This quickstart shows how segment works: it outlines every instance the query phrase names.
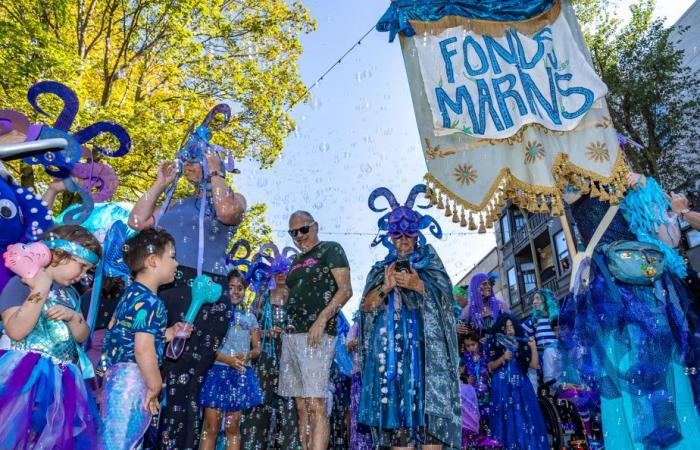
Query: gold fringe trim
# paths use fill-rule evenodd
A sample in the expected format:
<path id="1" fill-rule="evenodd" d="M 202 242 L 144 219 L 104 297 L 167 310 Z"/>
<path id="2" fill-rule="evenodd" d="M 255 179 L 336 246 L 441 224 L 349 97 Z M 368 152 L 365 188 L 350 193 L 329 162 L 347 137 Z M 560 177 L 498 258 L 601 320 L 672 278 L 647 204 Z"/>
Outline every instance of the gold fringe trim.
<path id="1" fill-rule="evenodd" d="M 537 16 L 523 21 L 511 21 L 507 22 L 484 20 L 470 19 L 460 16 L 448 16 L 436 21 L 429 21 L 409 20 L 409 22 L 416 32 L 415 39 L 420 39 L 422 35 L 440 33 L 448 29 L 456 27 L 462 27 L 466 30 L 474 32 L 481 35 L 488 35 L 498 37 L 504 36 L 506 31 L 512 28 L 516 29 L 520 34 L 531 35 L 539 31 L 546 26 L 555 22 L 561 13 L 561 1 L 557 0 L 551 8 Z"/>
<path id="2" fill-rule="evenodd" d="M 556 186 L 546 186 L 529 184 L 514 177 L 508 168 L 502 168 L 480 206 L 473 204 L 457 196 L 430 173 L 425 175 L 426 188 L 426 197 L 430 198 L 430 203 L 440 209 L 445 209 L 445 216 L 452 217 L 452 222 L 483 234 L 499 220 L 501 211 L 509 198 L 516 205 L 533 213 L 548 214 L 556 218 L 564 214 L 563 200 L 562 196 L 567 186 L 573 186 L 583 194 L 599 198 L 612 204 L 619 204 L 626 190 L 625 178 L 629 170 L 625 162 L 623 154 L 620 149 L 609 177 L 605 177 L 571 163 L 567 155 L 562 153 L 557 155 L 552 166 L 552 173 Z M 475 215 L 479 216 L 477 225 Z"/>

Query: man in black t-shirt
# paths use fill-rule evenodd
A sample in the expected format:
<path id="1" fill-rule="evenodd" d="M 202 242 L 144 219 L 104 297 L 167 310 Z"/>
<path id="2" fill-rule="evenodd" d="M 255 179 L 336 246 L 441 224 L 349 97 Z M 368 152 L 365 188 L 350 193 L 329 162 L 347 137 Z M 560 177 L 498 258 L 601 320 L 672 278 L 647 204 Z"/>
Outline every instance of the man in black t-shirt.
<path id="1" fill-rule="evenodd" d="M 291 215 L 289 222 L 289 233 L 302 253 L 296 256 L 287 277 L 289 296 L 287 305 L 288 323 L 287 332 L 283 337 L 278 393 L 281 397 L 295 397 L 299 418 L 300 438 L 304 449 L 323 450 L 328 449 L 329 423 L 326 407 L 329 374 L 335 351 L 337 313 L 352 295 L 349 265 L 344 251 L 340 245 L 334 242 L 320 242 L 318 238 L 318 225 L 309 212 L 297 211 Z"/>

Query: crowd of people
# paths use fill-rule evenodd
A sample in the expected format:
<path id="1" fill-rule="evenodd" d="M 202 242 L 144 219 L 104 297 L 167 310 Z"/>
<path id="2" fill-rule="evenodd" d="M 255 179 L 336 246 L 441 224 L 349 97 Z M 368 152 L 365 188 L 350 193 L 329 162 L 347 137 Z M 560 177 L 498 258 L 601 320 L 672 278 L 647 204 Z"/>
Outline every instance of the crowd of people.
<path id="1" fill-rule="evenodd" d="M 573 389 L 579 402 L 578 409 L 593 446 L 591 419 L 599 415 L 608 449 L 691 449 L 700 435 L 695 370 L 696 324 L 686 318 L 698 305 L 684 284 L 685 266 L 675 249 L 672 208 L 682 206 L 677 197 L 666 198 L 653 180 L 631 173 L 619 211 L 585 192 L 585 188 L 571 186 L 565 197 L 584 244 L 594 249 L 577 275 L 573 292 L 562 302 L 546 289 L 536 290 L 530 315 L 522 323 L 494 293 L 494 278 L 488 274 L 473 275 L 468 290 L 454 285 L 425 232 L 441 239 L 440 225 L 414 205 L 427 187 L 415 186 L 402 206 L 388 188 L 378 188 L 369 195 L 369 209 L 383 213 L 374 245 L 384 245 L 388 254 L 370 269 L 351 328 L 340 311 L 352 295 L 349 261 L 340 244 L 319 240 L 319 224 L 309 212 L 298 210 L 289 217 L 289 234 L 298 250 L 267 244 L 252 256 L 247 242 L 238 240 L 229 251 L 246 209 L 245 198 L 228 187 L 216 153 L 182 154 L 182 172 L 192 186 L 192 196 L 159 204 L 160 197 L 178 179 L 178 166 L 171 161 L 159 165 L 155 182 L 133 208 L 125 224 L 112 226 L 101 243 L 90 230 L 79 225 L 58 225 L 46 231 L 40 240 L 50 253 L 47 263 L 31 275 L 12 277 L 0 294 L 3 331 L 9 341 L 0 352 L 0 416 L 14 418 L 0 426 L 0 448 L 210 449 L 459 448 L 549 449 L 552 424 L 545 420 L 539 400 L 542 385 L 560 392 Z M 165 358 L 167 348 L 185 340 L 182 354 Z M 46 198 L 50 203 L 62 186 L 54 182 Z M 375 206 L 380 197 L 388 201 L 389 211 Z M 85 282 L 89 271 L 99 283 Z M 98 317 L 91 329 L 87 316 Z"/>

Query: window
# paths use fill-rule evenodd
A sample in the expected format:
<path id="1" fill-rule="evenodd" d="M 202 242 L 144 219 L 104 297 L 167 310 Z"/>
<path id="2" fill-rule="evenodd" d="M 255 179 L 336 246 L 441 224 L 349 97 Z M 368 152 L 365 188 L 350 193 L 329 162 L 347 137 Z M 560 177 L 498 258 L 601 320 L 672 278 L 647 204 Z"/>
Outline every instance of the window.
<path id="1" fill-rule="evenodd" d="M 523 282 L 525 293 L 527 293 L 535 289 L 537 286 L 535 270 L 535 266 L 533 262 L 527 262 L 529 263 L 524 263 L 520 266 L 523 278 Z"/>
<path id="2" fill-rule="evenodd" d="M 522 214 L 518 211 L 514 211 L 513 213 L 514 225 L 514 230 L 517 231 L 525 227 L 525 219 Z"/>
<path id="3" fill-rule="evenodd" d="M 501 231 L 502 243 L 504 245 L 509 242 L 511 238 L 509 218 L 507 212 L 500 218 L 500 227 Z"/>
<path id="4" fill-rule="evenodd" d="M 563 274 L 570 272 L 571 264 L 569 252 L 565 236 L 563 230 L 554 235 L 554 241 L 557 254 L 557 260 L 559 264 L 560 273 Z"/>
<path id="5" fill-rule="evenodd" d="M 511 305 L 515 305 L 515 304 L 519 303 L 519 293 L 517 280 L 517 276 L 515 267 L 513 267 L 508 270 L 507 274 L 508 278 L 508 282 L 510 301 Z"/>

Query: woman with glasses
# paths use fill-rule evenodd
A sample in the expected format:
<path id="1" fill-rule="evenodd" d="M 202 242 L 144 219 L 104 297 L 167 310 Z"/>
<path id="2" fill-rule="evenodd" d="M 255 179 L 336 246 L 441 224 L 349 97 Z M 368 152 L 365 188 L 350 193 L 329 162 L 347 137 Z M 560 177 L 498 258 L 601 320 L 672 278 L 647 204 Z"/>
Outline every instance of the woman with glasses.
<path id="1" fill-rule="evenodd" d="M 414 200 L 426 190 L 423 184 L 413 188 L 404 206 L 400 206 L 391 192 L 385 188 L 377 188 L 369 197 L 369 207 L 374 211 L 384 211 L 373 206 L 380 195 L 388 200 L 392 210 L 379 220 L 381 234 L 372 245 L 384 244 L 389 250 L 389 255 L 373 267 L 369 274 L 361 302 L 360 346 L 359 350 L 362 364 L 362 386 L 358 421 L 371 427 L 374 446 L 390 446 L 395 449 L 420 447 L 424 449 L 461 448 L 461 412 L 458 370 L 459 363 L 451 282 L 440 259 L 431 245 L 427 245 L 421 230 L 427 228 L 438 239 L 442 234 L 436 221 L 413 210 Z"/>
<path id="2" fill-rule="evenodd" d="M 281 397 L 295 397 L 299 422 L 300 440 L 304 449 L 327 449 L 330 423 L 326 408 L 330 368 L 333 361 L 337 331 L 337 314 L 352 295 L 349 264 L 343 248 L 337 243 L 320 241 L 318 237 L 318 225 L 309 212 L 297 211 L 291 215 L 289 222 L 289 233 L 301 253 L 295 256 L 285 282 L 289 290 L 287 312 L 287 333 L 283 335 L 278 393 Z"/>
<path id="3" fill-rule="evenodd" d="M 178 154 L 183 169 L 182 173 L 193 188 L 190 196 L 172 201 L 165 210 L 155 204 L 158 199 L 180 176 L 176 162 L 166 161 L 160 165 L 155 182 L 134 207 L 129 218 L 129 226 L 139 231 L 156 225 L 156 217 L 160 217 L 158 224 L 174 237 L 180 264 L 174 282 L 162 287 L 158 294 L 166 304 L 169 324 L 180 321 L 190 305 L 192 298 L 190 283 L 197 276 L 198 248 L 203 245 L 202 271 L 217 282 L 225 286 L 226 266 L 226 250 L 244 216 L 246 201 L 241 194 L 233 192 L 226 183 L 222 160 L 217 153 L 199 151 L 195 148 Z M 160 415 L 159 443 L 153 445 L 168 448 L 196 448 L 202 426 L 199 413 L 199 395 L 203 378 L 215 360 L 215 351 L 226 333 L 228 322 L 226 317 L 227 305 L 226 301 L 203 306 L 194 323 L 195 331 L 187 342 L 184 352 L 177 360 L 166 359 L 163 364 L 166 404 Z M 205 208 L 203 220 L 204 236 L 203 243 L 198 238 L 200 208 Z M 202 198 L 206 199 L 202 206 Z"/>

